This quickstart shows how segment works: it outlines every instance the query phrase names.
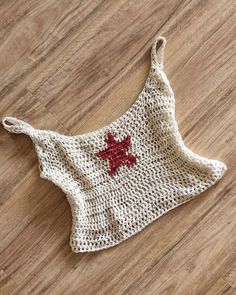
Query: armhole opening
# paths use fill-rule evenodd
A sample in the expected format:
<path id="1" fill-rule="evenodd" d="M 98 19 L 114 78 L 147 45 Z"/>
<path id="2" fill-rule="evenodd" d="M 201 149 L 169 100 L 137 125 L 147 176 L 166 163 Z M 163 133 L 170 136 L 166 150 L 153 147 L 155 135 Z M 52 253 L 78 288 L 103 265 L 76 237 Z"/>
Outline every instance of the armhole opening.
<path id="1" fill-rule="evenodd" d="M 33 147 L 36 154 L 37 162 L 38 166 L 37 164 L 39 170 L 39 174 L 41 178 L 45 178 L 46 179 L 45 167 L 43 161 L 44 163 L 43 150 L 39 143 L 34 137 L 30 136 L 31 138 Z"/>

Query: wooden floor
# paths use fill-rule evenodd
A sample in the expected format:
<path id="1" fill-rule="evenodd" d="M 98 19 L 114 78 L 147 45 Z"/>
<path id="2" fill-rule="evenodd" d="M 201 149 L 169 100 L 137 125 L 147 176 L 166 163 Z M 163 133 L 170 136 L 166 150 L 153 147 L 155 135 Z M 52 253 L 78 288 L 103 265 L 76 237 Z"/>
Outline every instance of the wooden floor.
<path id="1" fill-rule="evenodd" d="M 219 182 L 190 202 L 169 212 L 147 227 L 143 231 L 115 247 L 94 253 L 76 254 L 71 251 L 69 243 L 71 224 L 71 214 L 69 205 L 63 192 L 51 182 L 40 178 L 36 154 L 30 138 L 25 135 L 12 134 L 0 127 L 0 170 L 1 174 L 0 195 L 0 294 L 75 294 L 84 295 L 107 294 L 175 294 L 228 294 L 236 294 L 236 202 L 234 181 L 235 177 L 235 132 L 236 28 L 235 0 L 176 1 L 127 1 L 123 0 L 109 1 L 96 0 L 78 1 L 64 0 L 26 1 L 0 0 L 0 115 L 15 116 L 28 122 L 37 128 L 53 130 L 69 135 L 75 135 L 93 131 L 108 124 L 120 116 L 132 105 L 143 86 L 149 69 L 151 43 L 156 35 L 166 36 L 167 42 L 164 59 L 165 70 L 175 94 L 176 102 L 176 116 L 185 144 L 195 152 L 206 157 L 223 161 L 228 167 L 226 174 Z"/>

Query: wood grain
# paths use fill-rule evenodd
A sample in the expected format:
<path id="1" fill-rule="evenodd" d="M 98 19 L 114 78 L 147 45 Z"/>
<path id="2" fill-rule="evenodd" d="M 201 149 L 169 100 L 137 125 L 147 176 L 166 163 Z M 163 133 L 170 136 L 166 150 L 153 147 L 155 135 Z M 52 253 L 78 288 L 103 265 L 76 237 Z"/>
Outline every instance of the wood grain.
<path id="1" fill-rule="evenodd" d="M 127 1 L 123 0 L 111 1 L 60 1 L 56 0 L 36 1 L 29 0 L 11 1 L 0 1 L 0 105 L 1 115 L 12 115 L 30 122 L 34 127 L 52 130 L 69 135 L 83 134 L 105 126 L 123 114 L 133 103 L 143 87 L 149 69 L 151 43 L 156 35 L 164 35 L 167 40 L 164 61 L 165 70 L 175 94 L 176 102 L 176 116 L 185 144 L 195 152 L 208 158 L 222 160 L 228 167 L 226 174 L 219 182 L 190 202 L 175 209 L 162 217 L 138 234 L 115 247 L 94 253 L 76 254 L 71 252 L 69 241 L 71 225 L 71 212 L 64 193 L 52 183 L 39 177 L 38 161 L 31 140 L 25 135 L 11 134 L 0 128 L 0 242 L 0 294 L 110 294 L 191 294 L 195 295 L 236 294 L 236 252 L 235 143 L 235 85 L 236 75 L 235 0 L 212 1 L 208 0 Z"/>

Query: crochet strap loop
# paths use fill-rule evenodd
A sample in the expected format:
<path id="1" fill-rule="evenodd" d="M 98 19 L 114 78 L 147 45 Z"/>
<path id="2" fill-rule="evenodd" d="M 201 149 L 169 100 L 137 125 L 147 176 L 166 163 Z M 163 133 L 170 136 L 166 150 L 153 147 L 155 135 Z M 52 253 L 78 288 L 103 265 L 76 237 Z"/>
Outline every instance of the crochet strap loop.
<path id="1" fill-rule="evenodd" d="M 32 133 L 35 129 L 29 124 L 21 120 L 17 119 L 13 117 L 3 117 L 2 120 L 2 124 L 5 129 L 12 133 L 24 133 L 28 135 Z"/>
<path id="2" fill-rule="evenodd" d="M 153 64 L 158 66 L 162 69 L 163 69 L 163 65 L 164 51 L 166 44 L 167 41 L 166 41 L 165 37 L 161 36 L 159 36 L 155 38 L 154 43 L 153 41 L 151 56 L 152 54 L 152 62 Z"/>

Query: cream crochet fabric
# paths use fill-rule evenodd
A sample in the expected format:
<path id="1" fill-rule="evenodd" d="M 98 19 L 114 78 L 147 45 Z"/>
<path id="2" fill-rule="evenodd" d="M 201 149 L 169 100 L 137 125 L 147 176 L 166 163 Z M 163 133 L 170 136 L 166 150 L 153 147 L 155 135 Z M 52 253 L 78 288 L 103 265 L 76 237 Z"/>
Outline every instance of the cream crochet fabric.
<path id="1" fill-rule="evenodd" d="M 217 160 L 211 160 L 194 153 L 186 147 L 180 135 L 175 117 L 175 100 L 173 91 L 163 69 L 163 58 L 166 41 L 165 37 L 157 36 L 152 45 L 150 70 L 143 89 L 132 106 L 120 117 L 108 125 L 89 133 L 73 136 L 65 135 L 52 131 L 33 128 L 30 124 L 13 117 L 3 117 L 2 122 L 4 128 L 13 133 L 24 133 L 30 136 L 35 147 L 39 162 L 40 176 L 51 181 L 63 190 L 70 204 L 73 219 L 70 240 L 70 244 L 73 252 L 86 252 L 99 250 L 116 245 L 140 231 L 149 224 L 170 210 L 190 200 L 217 182 L 223 175 L 227 168 L 225 164 Z"/>

